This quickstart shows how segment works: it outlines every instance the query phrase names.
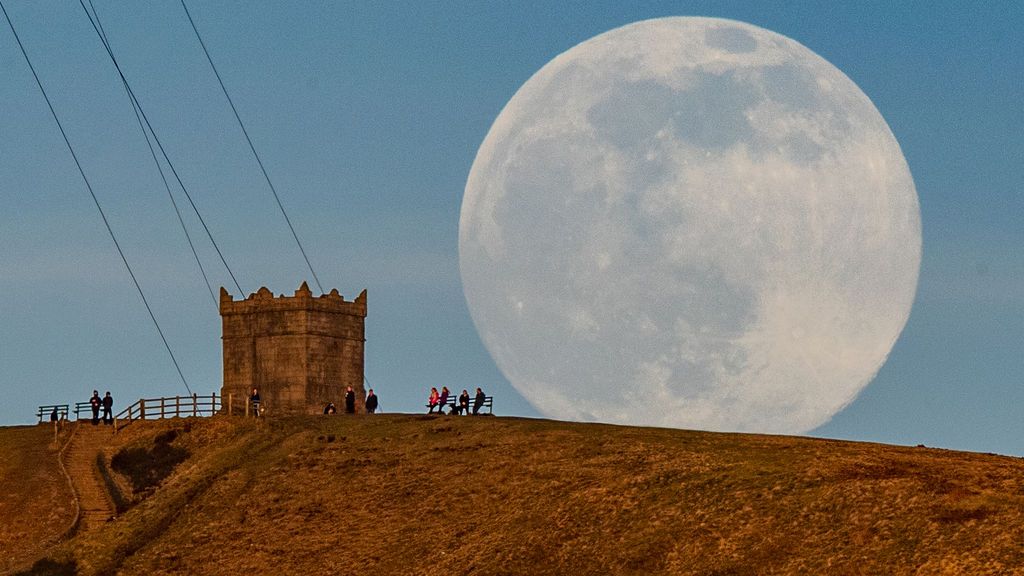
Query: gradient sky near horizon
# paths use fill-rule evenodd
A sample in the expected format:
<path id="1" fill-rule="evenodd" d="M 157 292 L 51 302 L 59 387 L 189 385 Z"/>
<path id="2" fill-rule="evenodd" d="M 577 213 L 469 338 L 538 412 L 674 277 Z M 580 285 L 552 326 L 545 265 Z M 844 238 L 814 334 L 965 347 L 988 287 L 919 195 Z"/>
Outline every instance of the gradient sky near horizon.
<path id="1" fill-rule="evenodd" d="M 194 2 L 188 5 L 326 290 L 336 287 L 348 298 L 368 289 L 366 376 L 387 411 L 419 411 L 431 386 L 445 384 L 456 390 L 481 386 L 494 397 L 498 414 L 539 415 L 500 374 L 475 332 L 461 289 L 457 246 L 460 203 L 470 165 L 492 122 L 517 89 L 549 60 L 580 42 L 623 24 L 663 16 L 709 16 L 741 20 L 793 38 L 838 67 L 872 99 L 902 146 L 921 200 L 923 255 L 917 299 L 905 330 L 876 378 L 850 406 L 811 434 L 816 436 L 1024 455 L 1024 40 L 1024 7 L 1017 2 L 963 3 L 673 2 L 451 2 L 338 3 Z M 109 237 L 5 21 L 0 23 L 0 389 L 0 424 L 31 423 L 37 404 L 85 400 L 93 389 L 110 390 L 121 406 L 138 398 L 186 393 Z M 78 3 L 4 0 L 8 10 L 193 390 L 208 394 L 221 384 L 220 320 L 192 257 L 114 69 Z M 121 66 L 247 295 L 262 286 L 288 295 L 310 276 L 178 2 L 147 3 L 93 0 Z M 197 246 L 213 281 L 239 297 L 207 241 Z M 191 231 L 201 236 L 194 216 L 185 215 Z"/>

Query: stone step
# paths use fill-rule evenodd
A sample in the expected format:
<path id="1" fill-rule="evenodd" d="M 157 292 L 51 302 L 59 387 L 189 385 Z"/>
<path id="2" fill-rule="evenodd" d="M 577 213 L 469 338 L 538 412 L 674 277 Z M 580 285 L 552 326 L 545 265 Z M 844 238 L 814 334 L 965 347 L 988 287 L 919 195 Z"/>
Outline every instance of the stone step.
<path id="1" fill-rule="evenodd" d="M 92 426 L 86 423 L 78 423 L 70 445 L 65 453 L 65 466 L 74 483 L 80 506 L 80 526 L 82 530 L 90 530 L 105 524 L 113 517 L 115 512 L 112 503 L 96 467 L 96 460 L 102 446 L 112 433 L 112 428 L 105 426 Z"/>

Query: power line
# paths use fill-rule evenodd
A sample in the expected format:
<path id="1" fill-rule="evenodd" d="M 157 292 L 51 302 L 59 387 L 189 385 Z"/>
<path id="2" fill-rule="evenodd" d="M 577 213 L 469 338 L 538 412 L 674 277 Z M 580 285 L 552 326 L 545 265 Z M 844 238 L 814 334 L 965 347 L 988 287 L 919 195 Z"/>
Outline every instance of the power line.
<path id="1" fill-rule="evenodd" d="M 223 91 L 256 160 L 284 218 L 319 289 L 323 294 L 323 288 L 315 272 L 294 228 L 284 208 L 279 196 L 249 135 L 233 101 L 213 61 L 186 5 L 184 0 L 181 1 L 182 6 L 211 67 Z"/>
<path id="2" fill-rule="evenodd" d="M 19 36 L 8 13 L 0 0 L 0 8 L 3 12 L 8 24 L 57 125 L 68 149 L 99 212 L 107 230 L 158 332 L 187 391 L 191 396 L 192 392 L 162 330 L 126 257 L 91 185 L 50 100 Z"/>
<path id="3" fill-rule="evenodd" d="M 190 204 L 221 261 L 238 290 L 239 294 L 245 294 L 237 280 L 220 249 L 187 188 L 184 184 L 169 157 L 149 119 L 121 69 L 117 60 L 110 48 L 104 42 L 104 47 L 132 100 L 153 137 L 153 139 Z M 103 35 L 81 0 L 79 1 L 85 11 L 94 30 L 102 40 Z"/>
<path id="4" fill-rule="evenodd" d="M 152 143 L 141 118 L 137 106 L 128 89 L 127 84 L 123 84 L 139 127 L 143 135 L 173 207 L 182 230 L 206 285 L 210 296 L 214 304 L 215 308 L 219 308 L 219 303 L 208 277 L 199 257 L 192 239 L 189 233 L 177 203 L 172 193 L 165 174 L 156 154 Z M 92 0 L 88 1 L 101 36 L 101 40 L 106 48 L 110 51 L 110 44 Z"/>

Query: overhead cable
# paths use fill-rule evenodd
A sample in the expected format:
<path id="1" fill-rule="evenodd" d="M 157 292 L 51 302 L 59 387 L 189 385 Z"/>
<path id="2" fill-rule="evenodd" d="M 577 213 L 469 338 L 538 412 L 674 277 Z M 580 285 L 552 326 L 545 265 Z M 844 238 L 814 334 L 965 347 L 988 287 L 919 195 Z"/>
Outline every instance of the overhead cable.
<path id="1" fill-rule="evenodd" d="M 19 47 L 57 125 L 68 149 L 89 192 L 98 210 L 108 232 L 142 300 L 187 391 L 191 396 L 192 392 L 162 330 L 142 289 L 121 247 L 102 207 L 91 185 L 57 114 L 34 67 L 6 9 L 0 0 L 0 7 Z"/>
<path id="2" fill-rule="evenodd" d="M 132 100 L 139 112 L 168 166 L 185 195 L 225 268 L 238 290 L 239 294 L 245 294 L 227 262 L 187 188 L 184 184 L 169 157 L 139 100 L 127 80 L 116 58 L 108 45 L 104 42 L 104 47 Z M 102 40 L 103 35 L 96 23 L 82 1 L 79 0 L 94 30 Z"/>
<path id="3" fill-rule="evenodd" d="M 124 87 L 139 127 L 142 133 L 173 207 L 182 230 L 206 285 L 215 308 L 219 308 L 219 302 L 213 291 L 211 283 L 199 257 L 178 205 L 172 193 L 164 171 L 157 157 L 149 135 L 141 118 L 135 102 L 128 90 L 127 84 L 122 83 Z M 88 1 L 101 36 L 101 40 L 106 48 L 110 51 L 110 44 L 92 0 Z"/>
<path id="4" fill-rule="evenodd" d="M 252 141 L 232 99 L 212 59 L 186 5 L 184 0 L 181 1 L 182 6 L 207 59 L 223 91 L 256 160 L 284 218 L 313 277 L 319 289 L 323 294 L 323 289 L 298 236 L 262 161 Z"/>

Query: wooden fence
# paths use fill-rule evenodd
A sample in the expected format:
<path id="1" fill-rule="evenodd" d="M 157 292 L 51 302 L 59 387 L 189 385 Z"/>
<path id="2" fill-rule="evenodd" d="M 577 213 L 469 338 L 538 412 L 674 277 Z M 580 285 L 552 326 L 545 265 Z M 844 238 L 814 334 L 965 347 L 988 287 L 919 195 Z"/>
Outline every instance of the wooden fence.
<path id="1" fill-rule="evenodd" d="M 176 396 L 145 399 L 140 399 L 127 407 L 114 417 L 114 423 L 115 431 L 128 425 L 135 420 L 157 419 L 179 417 L 211 416 L 219 412 L 223 406 L 223 397 L 215 393 L 208 395 Z"/>
<path id="2" fill-rule="evenodd" d="M 243 415 L 247 417 L 251 415 L 256 415 L 254 406 L 249 400 L 248 396 L 235 397 L 231 392 L 226 396 L 222 397 L 222 403 L 223 413 L 229 415 Z M 261 416 L 265 412 L 267 403 L 263 402 L 259 411 Z"/>
<path id="3" fill-rule="evenodd" d="M 140 399 L 127 407 L 114 417 L 114 432 L 136 420 L 156 419 L 180 417 L 189 417 L 212 416 L 219 413 L 230 415 L 238 414 L 247 416 L 254 415 L 253 406 L 246 397 L 236 398 L 230 393 L 226 396 L 213 393 L 209 395 L 175 396 L 146 399 Z"/>

